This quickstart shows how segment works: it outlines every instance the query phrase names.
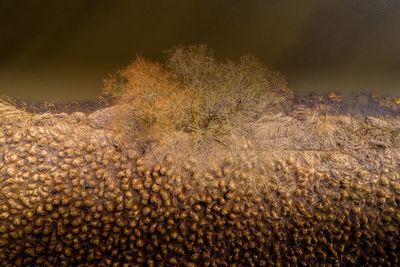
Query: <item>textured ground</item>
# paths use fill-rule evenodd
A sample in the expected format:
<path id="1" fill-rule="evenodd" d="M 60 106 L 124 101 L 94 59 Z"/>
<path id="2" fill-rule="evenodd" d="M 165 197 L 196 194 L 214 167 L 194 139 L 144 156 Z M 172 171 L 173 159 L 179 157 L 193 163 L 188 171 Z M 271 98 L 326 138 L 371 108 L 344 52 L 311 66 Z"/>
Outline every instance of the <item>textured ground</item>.
<path id="1" fill-rule="evenodd" d="M 115 128 L 107 126 L 115 119 L 112 107 L 92 113 L 54 114 L 32 115 L 3 104 L 0 108 L 0 266 L 282 266 L 325 266 L 346 266 L 350 265 L 395 266 L 400 264 L 399 246 L 400 242 L 400 118 L 387 118 L 338 116 L 321 116 L 314 113 L 265 116 L 249 128 L 248 132 L 230 137 L 235 146 L 210 150 L 205 154 L 186 156 L 184 150 L 171 149 L 180 145 L 165 146 L 171 150 L 158 148 L 138 149 L 137 145 L 126 141 Z"/>

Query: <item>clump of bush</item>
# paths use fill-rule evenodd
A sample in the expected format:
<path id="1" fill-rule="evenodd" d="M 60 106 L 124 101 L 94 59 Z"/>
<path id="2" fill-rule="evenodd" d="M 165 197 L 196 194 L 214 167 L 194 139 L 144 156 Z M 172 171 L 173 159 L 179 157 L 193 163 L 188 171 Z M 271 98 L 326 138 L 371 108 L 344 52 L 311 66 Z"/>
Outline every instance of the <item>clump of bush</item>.
<path id="1" fill-rule="evenodd" d="M 204 45 L 178 46 L 166 51 L 166 59 L 164 64 L 155 63 L 139 58 L 125 68 L 105 80 L 104 93 L 115 97 L 118 105 L 124 108 L 124 114 L 129 130 L 136 129 L 135 132 L 146 133 L 146 137 L 171 130 L 185 132 L 191 134 L 195 143 L 210 140 L 223 142 L 224 136 L 228 136 L 232 129 L 242 128 L 268 113 L 283 112 L 293 97 L 292 93 L 284 79 L 278 74 L 267 69 L 255 58 L 251 56 L 243 56 L 237 61 L 217 61 L 213 55 L 213 51 Z"/>
<path id="2" fill-rule="evenodd" d="M 110 76 L 105 82 L 104 93 L 111 96 L 116 99 L 117 114 L 119 117 L 116 121 L 125 125 L 130 131 L 135 130 L 136 135 L 139 132 L 145 135 L 173 129 L 175 129 L 176 123 L 180 120 L 189 100 L 188 92 L 176 78 L 176 76 L 162 65 L 158 63 L 151 62 L 142 58 L 138 58 L 125 68 Z"/>

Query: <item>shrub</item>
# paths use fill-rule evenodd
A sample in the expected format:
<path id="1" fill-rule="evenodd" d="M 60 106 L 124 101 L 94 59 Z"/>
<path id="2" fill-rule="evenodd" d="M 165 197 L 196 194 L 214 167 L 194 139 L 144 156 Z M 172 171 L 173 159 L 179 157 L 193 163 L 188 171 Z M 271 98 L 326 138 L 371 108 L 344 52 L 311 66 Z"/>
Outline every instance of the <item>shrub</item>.
<path id="1" fill-rule="evenodd" d="M 113 96 L 116 100 L 117 104 L 118 122 L 123 122 L 127 126 L 129 131 L 134 130 L 135 134 L 147 135 L 148 136 L 155 133 L 175 129 L 175 123 L 181 119 L 184 110 L 184 106 L 187 105 L 188 99 L 187 91 L 171 72 L 169 72 L 160 64 L 151 62 L 141 58 L 137 58 L 134 62 L 105 80 L 104 93 Z"/>
<path id="2" fill-rule="evenodd" d="M 155 63 L 139 58 L 125 68 L 106 80 L 104 92 L 115 97 L 119 105 L 130 111 L 121 113 L 128 116 L 129 126 L 149 134 L 156 131 L 175 130 L 182 131 L 192 134 L 194 143 L 209 140 L 223 142 L 224 137 L 229 135 L 232 129 L 245 128 L 247 124 L 255 121 L 267 113 L 280 112 L 285 110 L 292 98 L 292 94 L 283 78 L 278 74 L 267 69 L 255 58 L 251 56 L 243 56 L 237 62 L 229 60 L 222 62 L 216 60 L 212 51 L 204 45 L 195 46 L 177 46 L 166 52 L 166 64 Z"/>
<path id="3" fill-rule="evenodd" d="M 178 77 L 195 95 L 199 95 L 200 99 L 199 113 L 203 116 L 203 120 L 207 121 L 212 120 L 230 120 L 240 117 L 246 117 L 251 120 L 267 112 L 275 112 L 280 108 L 282 103 L 288 100 L 290 93 L 286 83 L 280 75 L 265 68 L 257 59 L 252 56 L 243 56 L 236 62 L 229 60 L 222 62 L 216 61 L 211 50 L 203 45 L 184 47 L 180 46 L 172 49 L 167 52 L 167 56 L 166 65 L 171 72 L 175 73 Z"/>

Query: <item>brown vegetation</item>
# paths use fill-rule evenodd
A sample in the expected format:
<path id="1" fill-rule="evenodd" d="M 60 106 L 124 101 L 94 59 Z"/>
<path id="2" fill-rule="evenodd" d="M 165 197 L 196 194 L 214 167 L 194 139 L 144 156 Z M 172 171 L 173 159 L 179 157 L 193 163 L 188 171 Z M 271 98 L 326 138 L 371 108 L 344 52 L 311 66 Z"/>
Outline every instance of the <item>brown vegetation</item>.
<path id="1" fill-rule="evenodd" d="M 396 144 L 400 144 L 400 140 L 382 140 L 388 148 L 384 150 L 374 144 L 357 151 L 351 147 L 337 148 L 336 142 L 347 136 L 349 145 L 360 145 L 362 141 L 353 142 L 363 135 L 363 141 L 399 131 L 390 121 L 371 118 L 365 122 L 351 118 L 327 117 L 323 123 L 338 125 L 348 123 L 347 135 L 335 134 L 330 149 L 320 137 L 312 144 L 303 139 L 299 144 L 287 143 L 281 139 L 285 132 L 281 125 L 291 128 L 294 141 L 305 134 L 301 129 L 311 135 L 316 118 L 309 121 L 290 120 L 284 117 L 265 117 L 259 125 L 259 133 L 273 137 L 244 152 L 240 156 L 251 157 L 255 151 L 260 160 L 244 159 L 249 165 L 236 166 L 229 161 L 208 168 L 200 167 L 193 158 L 178 162 L 169 154 L 159 154 L 161 160 L 155 162 L 117 138 L 116 130 L 94 129 L 90 126 L 90 115 L 78 114 L 62 117 L 51 115 L 45 120 L 39 115 L 24 116 L 19 122 L 12 119 L 14 112 L 0 117 L 0 262 L 1 266 L 216 266 L 327 265 L 397 265 L 399 261 L 399 204 L 400 192 Z M 373 161 L 355 162 L 368 155 Z M 323 134 L 328 125 L 317 131 Z M 2 112 L 9 109 L 0 104 Z M 376 160 L 381 166 L 374 166 Z M 330 155 L 333 148 L 338 150 Z M 380 154 L 374 154 L 378 148 Z"/>
<path id="2" fill-rule="evenodd" d="M 150 62 L 139 58 L 127 67 L 105 81 L 105 94 L 114 96 L 121 109 L 116 114 L 124 114 L 127 125 L 127 132 L 141 132 L 148 138 L 150 133 L 158 133 L 170 130 L 183 131 L 191 134 L 194 142 L 212 141 L 225 142 L 224 137 L 230 134 L 232 129 L 245 128 L 265 114 L 283 111 L 289 106 L 292 100 L 292 94 L 284 80 L 278 74 L 268 70 L 252 56 L 244 56 L 237 62 L 230 61 L 218 62 L 213 56 L 212 51 L 205 46 L 177 47 L 168 51 L 165 65 Z"/>
<path id="3" fill-rule="evenodd" d="M 285 84 L 251 58 L 244 58 L 237 62 L 217 62 L 204 46 L 184 48 L 170 50 L 165 66 L 139 59 L 106 81 L 106 91 L 116 99 L 113 106 L 88 114 L 78 112 L 70 114 L 33 114 L 18 109 L 6 100 L 0 104 L 0 266 L 320 266 L 342 266 L 352 265 L 395 266 L 400 264 L 398 251 L 400 244 L 400 177 L 399 173 L 400 147 L 400 118 L 394 117 L 384 118 L 323 114 L 300 104 L 292 112 L 286 112 L 285 104 L 293 100 Z"/>
<path id="4" fill-rule="evenodd" d="M 128 131 L 133 131 L 147 137 L 151 134 L 157 134 L 161 132 L 167 132 L 175 129 L 182 117 L 190 99 L 188 92 L 173 74 L 169 73 L 162 65 L 138 58 L 130 65 L 105 81 L 104 93 L 111 96 L 116 99 L 118 108 L 115 112 L 119 118 L 115 121 L 126 124 L 117 126 Z"/>

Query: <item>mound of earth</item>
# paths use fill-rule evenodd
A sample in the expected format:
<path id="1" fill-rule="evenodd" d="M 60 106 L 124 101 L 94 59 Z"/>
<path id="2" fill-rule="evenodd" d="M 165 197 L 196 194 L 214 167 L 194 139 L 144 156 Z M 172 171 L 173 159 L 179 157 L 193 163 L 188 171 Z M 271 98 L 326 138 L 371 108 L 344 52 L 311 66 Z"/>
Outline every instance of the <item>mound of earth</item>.
<path id="1" fill-rule="evenodd" d="M 358 265 L 391 266 L 399 265 L 400 225 L 400 117 L 367 117 L 343 115 L 322 115 L 311 109 L 297 109 L 290 113 L 267 114 L 237 131 L 232 131 L 223 144 L 217 142 L 203 143 L 198 147 L 193 146 L 189 133 L 183 132 L 165 135 L 147 142 L 134 138 L 139 132 L 126 134 L 119 116 L 122 107 L 112 106 L 87 113 L 30 113 L 5 104 L 0 105 L 0 266 L 231 266 L 332 265 L 337 266 Z"/>

